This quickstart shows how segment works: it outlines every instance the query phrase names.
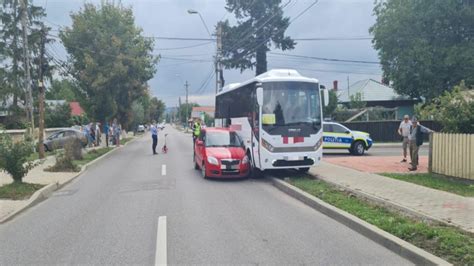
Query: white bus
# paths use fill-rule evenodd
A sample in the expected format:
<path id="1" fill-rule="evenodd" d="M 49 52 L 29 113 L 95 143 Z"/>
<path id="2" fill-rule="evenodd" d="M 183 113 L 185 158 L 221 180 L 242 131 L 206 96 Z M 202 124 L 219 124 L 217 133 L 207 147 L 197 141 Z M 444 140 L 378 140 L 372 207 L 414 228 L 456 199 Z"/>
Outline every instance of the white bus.
<path id="1" fill-rule="evenodd" d="M 289 69 L 276 69 L 271 70 L 245 82 L 236 84 L 230 84 L 221 89 L 216 98 L 216 105 L 215 122 L 216 126 L 229 127 L 235 130 L 244 141 L 247 154 L 254 174 L 267 169 L 297 169 L 304 172 L 308 171 L 310 167 L 319 164 L 322 158 L 322 145 L 323 141 L 322 122 L 321 89 L 323 92 L 325 103 L 328 102 L 328 93 L 319 83 L 317 79 L 301 76 L 297 71 Z"/>

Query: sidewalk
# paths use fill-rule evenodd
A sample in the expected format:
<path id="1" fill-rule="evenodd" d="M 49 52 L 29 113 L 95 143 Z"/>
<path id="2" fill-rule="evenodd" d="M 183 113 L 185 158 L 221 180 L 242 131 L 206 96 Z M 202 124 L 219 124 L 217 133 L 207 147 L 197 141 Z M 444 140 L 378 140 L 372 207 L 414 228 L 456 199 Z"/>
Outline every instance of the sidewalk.
<path id="1" fill-rule="evenodd" d="M 46 185 L 54 183 L 61 185 L 67 182 L 78 174 L 77 172 L 47 172 L 43 170 L 50 166 L 55 164 L 55 156 L 48 156 L 44 162 L 30 170 L 27 175 L 23 178 L 23 182 L 30 183 L 42 184 Z M 0 220 L 1 220 L 8 215 L 26 204 L 29 200 L 16 200 L 0 199 Z M 0 172 L 0 186 L 7 184 L 12 183 L 13 179 L 5 172 Z"/>
<path id="2" fill-rule="evenodd" d="M 323 161 L 333 164 L 354 169 L 359 171 L 371 173 L 428 173 L 428 156 L 420 156 L 419 161 L 418 170 L 414 172 L 411 172 L 407 169 L 411 166 L 408 162 L 402 163 L 400 161 L 400 156 L 346 156 L 342 157 L 323 157 Z"/>
<path id="3" fill-rule="evenodd" d="M 310 173 L 320 179 L 345 188 L 363 196 L 376 200 L 393 207 L 411 212 L 412 214 L 447 223 L 457 226 L 467 231 L 474 233 L 474 198 L 464 197 L 454 194 L 429 188 L 406 182 L 393 179 L 375 174 L 362 172 L 344 167 L 325 162 L 322 162 L 320 166 L 311 169 Z"/>

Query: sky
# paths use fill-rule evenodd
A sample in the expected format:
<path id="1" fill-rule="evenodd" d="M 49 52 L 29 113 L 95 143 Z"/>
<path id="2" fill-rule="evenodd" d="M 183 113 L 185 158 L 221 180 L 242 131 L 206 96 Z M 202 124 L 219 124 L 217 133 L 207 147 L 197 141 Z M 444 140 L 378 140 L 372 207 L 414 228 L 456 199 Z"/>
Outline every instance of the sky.
<path id="1" fill-rule="evenodd" d="M 154 53 L 162 56 L 155 75 L 149 82 L 153 95 L 165 102 L 168 107 L 177 106 L 179 96 L 184 103 L 184 82 L 189 81 L 189 101 L 205 105 L 214 105 L 215 76 L 209 80 L 213 65 L 212 60 L 216 49 L 214 42 L 202 41 L 157 40 L 155 42 Z M 218 21 L 225 19 L 235 22 L 234 16 L 225 10 L 225 0 L 121 0 L 123 6 L 132 6 L 137 26 L 142 27 L 144 36 L 165 37 L 210 38 L 198 14 L 188 14 L 187 9 L 193 9 L 199 12 L 211 33 Z M 369 28 L 376 22 L 372 12 L 375 0 L 321 0 L 315 5 L 292 22 L 285 33 L 295 39 L 316 38 L 335 38 L 370 37 Z M 339 62 L 289 57 L 268 54 L 268 69 L 277 68 L 290 68 L 295 69 L 305 76 L 316 78 L 328 88 L 332 88 L 333 80 L 338 80 L 340 89 L 359 80 L 370 78 L 381 81 L 381 70 L 379 64 L 368 64 Z M 298 41 L 294 50 L 288 51 L 272 50 L 271 52 L 313 57 L 378 62 L 377 52 L 373 49 L 371 40 L 357 40 Z M 55 30 L 71 25 L 70 12 L 77 12 L 84 3 L 101 4 L 101 0 L 34 0 L 35 4 L 45 7 L 47 14 L 46 23 Z M 291 0 L 284 10 L 284 16 L 294 18 L 314 2 L 314 0 Z M 254 76 L 254 70 L 227 70 L 223 71 L 226 84 L 248 80 Z M 59 41 L 48 48 L 61 60 L 66 60 L 67 54 Z M 283 4 L 289 0 L 283 0 Z"/>

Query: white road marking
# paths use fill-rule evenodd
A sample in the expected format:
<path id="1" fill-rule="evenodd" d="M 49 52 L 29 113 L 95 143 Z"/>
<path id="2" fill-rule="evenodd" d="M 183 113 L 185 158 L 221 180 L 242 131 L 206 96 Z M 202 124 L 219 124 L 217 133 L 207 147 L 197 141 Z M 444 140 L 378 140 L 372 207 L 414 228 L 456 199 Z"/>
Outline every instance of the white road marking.
<path id="1" fill-rule="evenodd" d="M 161 172 L 162 176 L 165 176 L 166 174 L 166 164 L 163 164 L 161 168 Z"/>
<path id="2" fill-rule="evenodd" d="M 155 265 L 157 266 L 158 265 L 162 266 L 163 265 L 167 265 L 167 229 L 166 216 L 161 216 L 158 218 L 157 239 L 156 246 L 155 261 Z"/>

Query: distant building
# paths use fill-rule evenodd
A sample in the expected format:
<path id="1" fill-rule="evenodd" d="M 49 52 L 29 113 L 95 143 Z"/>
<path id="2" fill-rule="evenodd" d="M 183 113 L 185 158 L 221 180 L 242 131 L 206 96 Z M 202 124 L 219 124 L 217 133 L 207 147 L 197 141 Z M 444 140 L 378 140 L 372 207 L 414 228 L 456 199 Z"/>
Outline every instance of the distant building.
<path id="1" fill-rule="evenodd" d="M 394 89 L 373 79 L 366 79 L 355 82 L 346 89 L 342 89 L 338 90 L 338 103 L 348 106 L 351 101 L 351 96 L 354 96 L 360 93 L 362 100 L 367 103 L 366 107 L 376 107 L 376 106 L 388 108 L 397 108 L 397 118 L 403 117 L 404 114 L 413 115 L 414 113 L 414 105 L 420 101 L 406 96 L 402 96 L 395 92 Z M 335 88 L 337 91 L 337 82 L 335 82 Z"/>
<path id="2" fill-rule="evenodd" d="M 215 107 L 211 106 L 201 106 L 197 107 L 193 107 L 192 110 L 191 115 L 191 119 L 196 118 L 201 118 L 204 113 L 206 113 L 209 117 L 214 118 L 215 111 Z"/>
<path id="3" fill-rule="evenodd" d="M 71 116 L 80 116 L 84 114 L 85 112 L 79 103 L 80 102 L 69 102 L 69 104 L 71 111 Z"/>

